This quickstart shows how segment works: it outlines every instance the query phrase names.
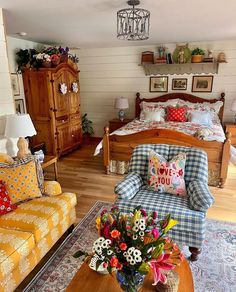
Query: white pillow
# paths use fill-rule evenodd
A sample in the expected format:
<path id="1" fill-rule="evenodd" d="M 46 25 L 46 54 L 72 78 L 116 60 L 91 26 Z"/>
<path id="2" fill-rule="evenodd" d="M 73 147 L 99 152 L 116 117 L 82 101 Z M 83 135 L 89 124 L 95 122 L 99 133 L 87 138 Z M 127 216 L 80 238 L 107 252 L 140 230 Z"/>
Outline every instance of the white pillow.
<path id="1" fill-rule="evenodd" d="M 211 126 L 213 125 L 212 121 L 212 117 L 210 113 L 209 112 L 197 111 L 193 111 L 195 112 L 191 112 L 189 121 L 193 123 L 209 126 Z"/>
<path id="2" fill-rule="evenodd" d="M 163 121 L 162 115 L 162 111 L 160 110 L 156 110 L 158 111 L 143 111 L 144 115 L 143 116 L 143 120 L 146 121 L 154 121 L 158 122 Z"/>

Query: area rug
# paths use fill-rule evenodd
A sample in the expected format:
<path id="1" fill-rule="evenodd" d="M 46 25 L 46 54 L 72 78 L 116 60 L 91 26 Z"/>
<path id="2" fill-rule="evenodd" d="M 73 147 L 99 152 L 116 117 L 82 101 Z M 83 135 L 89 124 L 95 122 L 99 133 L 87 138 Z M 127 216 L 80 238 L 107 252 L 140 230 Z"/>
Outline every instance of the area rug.
<path id="1" fill-rule="evenodd" d="M 206 240 L 204 241 L 202 253 L 198 261 L 190 264 L 193 273 L 195 292 L 236 292 L 236 223 L 231 223 L 212 220 L 207 220 L 206 233 Z M 68 238 L 61 246 L 47 264 L 23 291 L 48 292 L 64 291 L 67 287 L 82 263 L 82 260 L 73 258 L 73 254 L 79 249 L 83 249 L 90 251 L 94 240 L 98 237 L 95 225 L 95 219 L 103 208 L 108 208 L 112 205 L 110 203 L 98 201 L 74 230 Z M 187 258 L 189 252 L 185 248 L 184 252 Z"/>

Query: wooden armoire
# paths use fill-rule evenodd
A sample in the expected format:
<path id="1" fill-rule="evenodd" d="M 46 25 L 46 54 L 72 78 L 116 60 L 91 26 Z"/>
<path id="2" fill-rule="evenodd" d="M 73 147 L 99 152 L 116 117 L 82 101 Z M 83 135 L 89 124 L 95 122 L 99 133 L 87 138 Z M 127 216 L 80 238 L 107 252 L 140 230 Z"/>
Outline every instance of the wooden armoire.
<path id="1" fill-rule="evenodd" d="M 47 154 L 60 156 L 76 148 L 81 144 L 82 138 L 80 108 L 79 71 L 67 63 L 63 63 L 54 68 L 41 68 L 38 70 L 26 69 L 23 73 L 23 78 L 26 102 L 27 110 L 31 117 L 37 132 L 37 135 L 31 138 L 32 147 L 41 143 L 45 143 Z"/>

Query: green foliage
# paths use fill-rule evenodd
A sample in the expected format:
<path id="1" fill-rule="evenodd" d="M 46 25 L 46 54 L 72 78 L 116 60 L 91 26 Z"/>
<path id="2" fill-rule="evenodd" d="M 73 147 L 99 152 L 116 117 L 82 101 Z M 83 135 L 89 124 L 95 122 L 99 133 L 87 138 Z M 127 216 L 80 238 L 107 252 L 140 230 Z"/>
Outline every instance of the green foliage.
<path id="1" fill-rule="evenodd" d="M 161 255 L 164 248 L 164 243 L 163 243 L 158 246 L 153 250 L 151 258 L 152 257 L 153 258 L 157 258 Z"/>
<path id="2" fill-rule="evenodd" d="M 148 263 L 143 262 L 140 266 L 138 270 L 141 274 L 146 275 L 147 275 L 149 271 L 149 267 Z"/>
<path id="3" fill-rule="evenodd" d="M 87 113 L 85 113 L 82 117 L 82 128 L 83 132 L 89 134 L 90 136 L 94 134 L 93 123 L 92 121 L 87 118 Z"/>
<path id="4" fill-rule="evenodd" d="M 27 66 L 30 61 L 30 56 L 29 51 L 28 49 L 22 50 L 24 49 L 20 49 L 17 53 L 16 51 L 16 61 L 18 65 L 18 67 L 17 72 L 21 72 L 23 69 L 23 68 Z"/>
<path id="5" fill-rule="evenodd" d="M 205 53 L 203 49 L 197 47 L 197 48 L 194 49 L 191 54 L 194 55 L 204 55 Z"/>
<path id="6" fill-rule="evenodd" d="M 86 256 L 84 257 L 88 256 L 88 253 L 81 250 L 77 251 L 73 256 L 75 258 L 80 258 L 82 256 Z"/>

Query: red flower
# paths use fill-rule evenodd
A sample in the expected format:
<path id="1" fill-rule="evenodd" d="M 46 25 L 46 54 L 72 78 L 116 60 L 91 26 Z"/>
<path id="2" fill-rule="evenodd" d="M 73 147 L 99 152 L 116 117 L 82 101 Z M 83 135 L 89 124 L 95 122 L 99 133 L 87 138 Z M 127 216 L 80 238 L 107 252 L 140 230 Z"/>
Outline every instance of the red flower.
<path id="1" fill-rule="evenodd" d="M 119 263 L 117 265 L 117 269 L 120 270 L 122 269 L 123 265 Z"/>
<path id="2" fill-rule="evenodd" d="M 109 267 L 108 266 L 108 265 L 105 261 L 103 264 L 104 269 L 105 268 Z"/>
<path id="3" fill-rule="evenodd" d="M 147 215 L 146 211 L 143 209 L 139 210 L 141 211 L 142 215 L 146 217 Z"/>
<path id="4" fill-rule="evenodd" d="M 121 243 L 119 246 L 122 251 L 124 251 L 128 248 L 127 247 L 126 243 Z"/>
<path id="5" fill-rule="evenodd" d="M 114 238 L 118 238 L 120 235 L 121 234 L 118 230 L 114 229 L 111 233 L 111 237 Z"/>
<path id="6" fill-rule="evenodd" d="M 118 259 L 114 256 L 110 259 L 110 263 L 111 267 L 117 267 L 118 263 L 119 265 Z"/>
<path id="7" fill-rule="evenodd" d="M 157 212 L 155 210 L 153 213 L 153 219 L 155 220 L 157 217 Z"/>

